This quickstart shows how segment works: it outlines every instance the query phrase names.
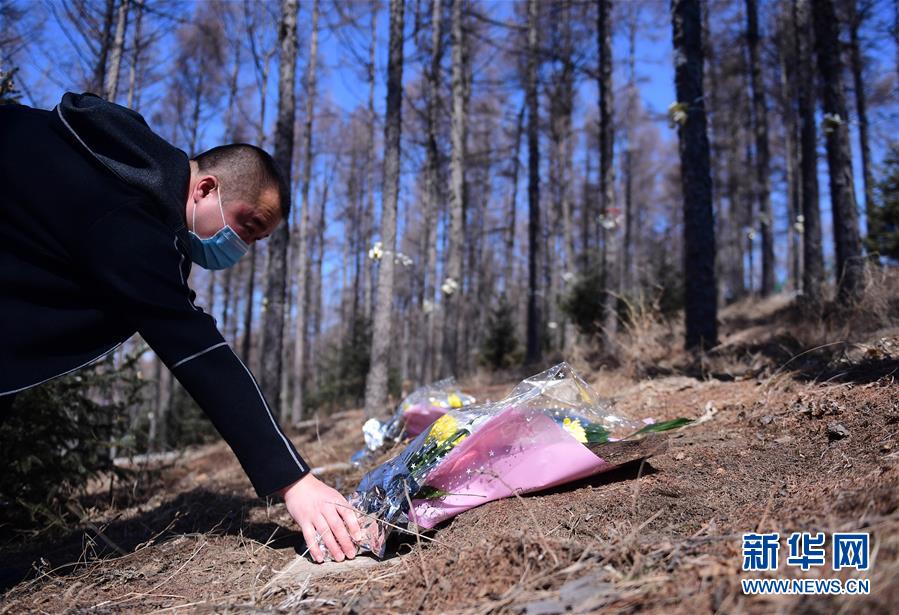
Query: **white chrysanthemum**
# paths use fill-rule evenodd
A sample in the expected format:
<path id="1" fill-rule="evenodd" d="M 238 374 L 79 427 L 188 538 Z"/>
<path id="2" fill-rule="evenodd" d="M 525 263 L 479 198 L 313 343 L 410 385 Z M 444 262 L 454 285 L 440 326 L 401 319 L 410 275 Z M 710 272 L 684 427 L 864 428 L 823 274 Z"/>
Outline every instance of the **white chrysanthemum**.
<path id="1" fill-rule="evenodd" d="M 822 123 L 823 131 L 826 134 L 831 132 L 841 125 L 843 121 L 839 114 L 826 113 L 824 114 Z"/>
<path id="2" fill-rule="evenodd" d="M 668 109 L 669 119 L 672 126 L 677 125 L 683 125 L 688 120 L 687 111 L 688 107 L 686 103 L 678 102 L 674 102 L 669 105 Z"/>
<path id="3" fill-rule="evenodd" d="M 605 214 L 600 214 L 599 219 L 600 225 L 606 230 L 613 230 L 618 226 L 620 217 L 613 216 Z"/>
<path id="4" fill-rule="evenodd" d="M 441 287 L 441 291 L 446 295 L 451 295 L 458 290 L 459 286 L 457 281 L 451 277 L 447 277 L 443 283 Z"/>

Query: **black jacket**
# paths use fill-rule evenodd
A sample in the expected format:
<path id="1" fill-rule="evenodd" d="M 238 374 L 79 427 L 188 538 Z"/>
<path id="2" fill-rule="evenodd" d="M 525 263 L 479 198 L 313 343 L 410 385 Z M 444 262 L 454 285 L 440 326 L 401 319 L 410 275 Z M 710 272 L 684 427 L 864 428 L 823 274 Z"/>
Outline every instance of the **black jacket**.
<path id="1" fill-rule="evenodd" d="M 223 339 L 212 317 L 193 304 L 195 295 L 186 283 L 192 262 L 184 212 L 190 177 L 188 156 L 152 132 L 139 114 L 94 96 L 67 94 L 51 112 L 18 105 L 0 106 L 0 396 L 13 394 L 87 365 L 139 332 L 203 409 L 235 453 L 259 495 L 269 495 L 302 477 L 309 469 L 279 427 L 251 373 Z"/>

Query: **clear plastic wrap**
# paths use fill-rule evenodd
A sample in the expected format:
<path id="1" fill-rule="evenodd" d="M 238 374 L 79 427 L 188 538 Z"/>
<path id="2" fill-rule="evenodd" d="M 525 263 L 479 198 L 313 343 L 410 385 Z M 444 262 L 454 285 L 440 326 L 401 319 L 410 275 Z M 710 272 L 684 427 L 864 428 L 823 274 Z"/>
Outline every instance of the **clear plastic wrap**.
<path id="1" fill-rule="evenodd" d="M 658 450 L 659 437 L 647 438 L 649 434 L 679 427 L 690 421 L 682 419 L 655 425 L 651 420 L 634 421 L 616 414 L 611 403 L 600 399 L 566 362 L 521 382 L 504 400 L 477 405 L 449 411 L 418 436 L 398 456 L 367 473 L 349 501 L 360 512 L 367 539 L 360 547 L 382 557 L 391 532 L 412 523 L 427 529 L 467 509 L 517 493 L 537 491 L 593 475 L 630 460 L 648 456 Z"/>
<path id="2" fill-rule="evenodd" d="M 363 434 L 366 444 L 365 448 L 353 455 L 352 462 L 358 465 L 363 463 L 386 444 L 398 442 L 407 437 L 415 437 L 426 429 L 449 410 L 463 408 L 474 403 L 476 398 L 462 392 L 451 377 L 419 388 L 407 396 L 399 405 L 391 418 L 385 422 L 372 418 L 363 425 Z"/>

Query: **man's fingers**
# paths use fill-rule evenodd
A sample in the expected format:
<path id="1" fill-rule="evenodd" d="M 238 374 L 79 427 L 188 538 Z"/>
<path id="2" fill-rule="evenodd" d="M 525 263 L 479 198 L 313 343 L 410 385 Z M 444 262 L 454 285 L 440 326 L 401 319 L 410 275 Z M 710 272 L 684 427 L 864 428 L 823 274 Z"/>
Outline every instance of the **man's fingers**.
<path id="1" fill-rule="evenodd" d="M 345 522 L 346 527 L 350 534 L 357 543 L 364 539 L 364 535 L 361 529 L 356 511 L 346 503 L 338 503 L 337 508 L 338 512 Z"/>
<path id="2" fill-rule="evenodd" d="M 332 530 L 333 534 L 348 558 L 354 558 L 356 554 L 356 548 L 348 532 L 343 519 L 337 511 L 336 507 L 332 505 L 324 509 L 323 513 Z"/>
<path id="3" fill-rule="evenodd" d="M 312 524 L 305 523 L 300 526 L 309 552 L 315 561 L 321 563 L 324 559 L 323 555 L 319 547 L 318 542 L 316 539 L 316 531 Z"/>
<path id="4" fill-rule="evenodd" d="M 326 546 L 330 552 L 334 560 L 339 562 L 344 560 L 345 556 L 343 550 L 338 544 L 327 520 L 320 514 L 317 518 L 314 524 L 316 529 L 321 536 Z"/>

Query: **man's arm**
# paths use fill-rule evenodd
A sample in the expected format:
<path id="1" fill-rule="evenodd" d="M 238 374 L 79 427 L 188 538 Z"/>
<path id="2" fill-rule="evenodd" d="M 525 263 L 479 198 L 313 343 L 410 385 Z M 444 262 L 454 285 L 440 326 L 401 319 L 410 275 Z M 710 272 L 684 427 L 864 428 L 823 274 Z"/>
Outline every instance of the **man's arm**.
<path id="1" fill-rule="evenodd" d="M 183 277 L 183 256 L 176 244 L 176 236 L 139 203 L 125 203 L 96 221 L 87 232 L 84 264 L 97 286 L 97 291 L 105 295 L 111 305 L 122 312 L 121 316 L 134 322 L 139 332 L 209 417 L 234 452 L 260 496 L 270 495 L 302 478 L 310 469 L 283 433 L 251 373 L 219 333 L 212 317 L 193 305 L 191 292 Z"/>
<path id="2" fill-rule="evenodd" d="M 320 534 L 333 557 L 339 561 L 355 555 L 356 549 L 350 536 L 360 540 L 362 535 L 355 514 L 341 494 L 309 474 L 309 467 L 280 428 L 252 374 L 221 336 L 212 318 L 193 304 L 193 295 L 184 278 L 184 256 L 178 248 L 176 235 L 144 208 L 145 203 L 134 201 L 112 210 L 90 226 L 86 234 L 81 264 L 109 303 L 134 322 L 139 332 L 205 412 L 232 449 L 260 496 L 283 495 L 288 511 L 301 528 L 312 556 L 318 561 L 324 560 L 315 536 Z"/>

